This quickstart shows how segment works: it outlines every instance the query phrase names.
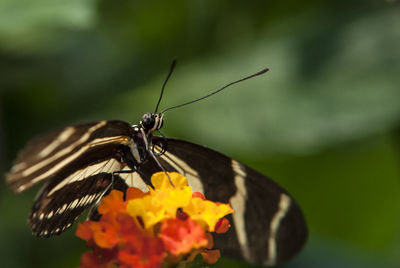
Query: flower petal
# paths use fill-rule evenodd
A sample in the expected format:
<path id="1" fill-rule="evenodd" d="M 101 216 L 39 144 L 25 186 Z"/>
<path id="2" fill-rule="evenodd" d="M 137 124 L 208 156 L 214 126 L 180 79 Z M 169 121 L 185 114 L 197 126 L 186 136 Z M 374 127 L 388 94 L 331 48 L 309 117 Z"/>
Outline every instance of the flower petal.
<path id="1" fill-rule="evenodd" d="M 110 249 L 114 247 L 118 242 L 118 238 L 117 233 L 113 226 L 109 223 L 99 221 L 101 222 L 94 222 L 91 226 L 92 229 L 94 234 L 93 237 L 94 241 L 99 247 L 104 248 Z"/>
<path id="2" fill-rule="evenodd" d="M 177 219 L 170 219 L 163 222 L 159 236 L 170 253 L 174 255 L 178 255 L 187 253 L 194 249 L 200 248 L 206 246 L 208 242 L 206 238 L 204 229 L 200 226 L 196 224 L 193 220 L 189 219 L 185 220 L 185 221 Z"/>
<path id="3" fill-rule="evenodd" d="M 90 221 L 86 221 L 82 223 L 78 223 L 78 226 L 76 230 L 75 235 L 84 240 L 87 242 L 91 239 L 93 238 L 93 232 L 90 226 L 91 224 L 91 222 Z"/>
<path id="4" fill-rule="evenodd" d="M 155 237 L 147 237 L 143 236 L 139 243 L 132 243 L 128 244 L 125 250 L 121 250 L 118 255 L 119 260 L 121 265 L 120 267 L 154 267 L 161 267 L 164 257 L 165 257 L 164 246 L 159 238 Z"/>
<path id="5" fill-rule="evenodd" d="M 227 215 L 234 212 L 230 205 L 226 204 L 219 204 L 206 200 L 205 201 L 200 198 L 193 198 L 191 204 L 187 207 L 183 208 L 184 212 L 185 212 L 193 219 L 200 222 L 204 223 L 209 231 L 214 231 L 216 223 L 222 218 Z"/>
<path id="6" fill-rule="evenodd" d="M 217 262 L 220 257 L 220 250 L 206 250 L 201 253 L 201 254 L 203 258 L 203 261 L 209 264 L 213 264 Z"/>
<path id="7" fill-rule="evenodd" d="M 138 198 L 142 198 L 149 193 L 145 193 L 139 189 L 134 187 L 130 187 L 127 189 L 126 196 L 126 201 Z"/>
<path id="8" fill-rule="evenodd" d="M 200 192 L 193 192 L 193 193 L 192 197 L 195 198 L 195 197 L 200 198 L 203 200 L 206 200 L 204 195 Z"/>
<path id="9" fill-rule="evenodd" d="M 126 210 L 128 214 L 132 217 L 139 217 L 142 219 L 145 229 L 150 228 L 163 219 L 165 210 L 162 206 L 158 204 L 154 204 L 152 196 L 146 196 L 140 199 L 133 199 L 128 202 Z"/>
<path id="10" fill-rule="evenodd" d="M 221 234 L 219 233 L 223 233 L 227 232 L 231 225 L 230 224 L 228 220 L 229 219 L 223 218 L 222 218 L 216 223 L 215 228 L 215 232 Z"/>
<path id="11" fill-rule="evenodd" d="M 168 178 L 165 174 L 164 172 L 159 172 L 154 174 L 153 174 L 151 178 L 152 183 L 155 189 L 162 189 L 160 190 L 166 189 L 179 188 L 188 187 L 188 183 L 186 178 L 180 174 L 176 172 L 168 172 L 169 177 L 170 177 L 173 184 L 172 186 L 171 183 Z"/>
<path id="12" fill-rule="evenodd" d="M 103 215 L 109 213 L 117 213 L 125 210 L 126 209 L 126 205 L 123 199 L 123 195 L 122 191 L 112 190 L 109 195 L 106 196 L 102 198 L 100 205 L 98 207 L 98 212 Z"/>

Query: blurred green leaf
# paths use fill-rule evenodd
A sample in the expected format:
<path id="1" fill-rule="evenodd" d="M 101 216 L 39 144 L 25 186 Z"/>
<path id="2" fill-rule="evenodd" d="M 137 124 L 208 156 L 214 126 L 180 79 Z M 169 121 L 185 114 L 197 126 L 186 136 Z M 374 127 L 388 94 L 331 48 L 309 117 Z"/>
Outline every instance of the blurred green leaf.
<path id="1" fill-rule="evenodd" d="M 12 51 L 33 51 L 38 50 L 45 53 L 54 46 L 55 39 L 60 38 L 59 30 L 80 30 L 87 29 L 93 26 L 95 19 L 94 7 L 95 1 L 91 0 L 41 0 L 35 1 L 13 0 L 2 0 L 0 3 L 0 47 L 5 50 Z"/>
<path id="2" fill-rule="evenodd" d="M 386 11 L 357 20 L 340 29 L 339 39 L 334 58 L 328 58 L 319 71 L 311 81 L 300 76 L 297 68 L 299 55 L 294 54 L 294 40 L 302 38 L 315 21 L 310 21 L 301 25 L 294 25 L 295 21 L 290 21 L 275 34 L 270 31 L 265 32 L 263 38 L 256 42 L 244 43 L 240 46 L 228 50 L 217 57 L 202 59 L 178 67 L 167 88 L 161 107 L 168 107 L 202 96 L 230 82 L 260 70 L 265 67 L 270 67 L 271 71 L 266 74 L 228 89 L 216 96 L 185 108 L 168 112 L 166 116 L 167 123 L 164 131 L 180 129 L 179 136 L 195 140 L 214 147 L 224 147 L 235 153 L 237 144 L 241 145 L 241 151 L 248 154 L 283 153 L 307 153 L 348 141 L 362 138 L 389 130 L 397 123 L 400 113 L 398 102 L 400 96 L 398 71 L 400 67 L 400 50 L 394 48 L 400 46 L 400 19 L 398 12 Z M 139 120 L 132 117 L 132 111 L 152 111 L 164 74 L 137 91 L 125 94 L 112 105 L 113 109 L 118 106 L 125 111 L 122 117 L 130 121 Z"/>

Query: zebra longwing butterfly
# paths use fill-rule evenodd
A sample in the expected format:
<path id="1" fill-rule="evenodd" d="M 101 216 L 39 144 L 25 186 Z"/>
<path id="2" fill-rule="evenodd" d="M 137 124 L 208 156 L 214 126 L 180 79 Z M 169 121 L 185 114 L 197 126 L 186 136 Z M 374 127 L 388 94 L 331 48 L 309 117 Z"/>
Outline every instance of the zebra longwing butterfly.
<path id="1" fill-rule="evenodd" d="M 215 243 L 224 255 L 241 258 L 256 264 L 273 265 L 289 259 L 301 249 L 307 238 L 307 227 L 300 208 L 291 196 L 276 183 L 269 178 L 239 162 L 211 149 L 178 139 L 153 136 L 153 131 L 159 131 L 162 126 L 164 111 L 159 113 L 146 113 L 138 125 L 131 125 L 122 121 L 103 121 L 71 126 L 34 139 L 20 152 L 11 170 L 7 175 L 7 182 L 13 191 L 19 193 L 42 181 L 47 181 L 36 196 L 29 218 L 29 224 L 34 234 L 40 237 L 47 237 L 60 234 L 71 226 L 84 211 L 93 205 L 112 188 L 124 191 L 129 186 L 134 186 L 146 191 L 152 174 L 159 171 L 176 171 L 186 176 L 193 190 L 204 193 L 207 199 L 231 204 L 236 212 L 229 219 L 232 227 L 226 234 L 216 237 Z M 229 84 L 227 86 L 267 71 L 267 68 L 261 72 Z M 172 67 L 166 82 L 172 72 Z"/>

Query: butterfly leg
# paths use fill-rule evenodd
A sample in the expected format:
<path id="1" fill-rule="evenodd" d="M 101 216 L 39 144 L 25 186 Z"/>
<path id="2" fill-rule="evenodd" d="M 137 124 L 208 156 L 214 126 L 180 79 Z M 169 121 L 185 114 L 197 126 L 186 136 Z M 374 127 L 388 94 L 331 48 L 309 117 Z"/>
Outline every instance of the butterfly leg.
<path id="1" fill-rule="evenodd" d="M 159 133 L 163 139 L 161 140 L 163 141 L 159 140 L 161 141 L 157 144 L 161 149 L 161 151 L 159 152 L 155 152 L 154 147 L 155 149 L 154 143 L 152 147 L 152 151 L 156 156 L 160 156 L 164 154 L 167 150 L 168 141 L 166 137 L 164 135 L 159 129 L 158 131 Z"/>
<path id="2" fill-rule="evenodd" d="M 151 133 L 150 135 L 146 135 L 143 128 L 141 130 L 143 136 L 143 140 L 145 144 L 146 150 L 154 160 L 155 162 L 159 167 L 167 176 L 171 185 L 174 186 L 174 185 L 168 173 L 158 160 L 155 155 L 154 150 L 153 152 L 154 146 L 150 149 L 151 141 Z M 162 149 L 162 153 L 160 155 L 166 151 Z M 165 140 L 167 139 L 164 136 Z M 161 131 L 160 133 L 162 134 Z M 150 183 L 149 185 L 151 185 Z"/>
<path id="3" fill-rule="evenodd" d="M 171 185 L 174 186 L 174 185 L 168 173 L 158 160 L 154 154 L 152 150 L 149 150 L 149 153 L 157 164 L 161 170 L 165 173 L 168 178 Z"/>

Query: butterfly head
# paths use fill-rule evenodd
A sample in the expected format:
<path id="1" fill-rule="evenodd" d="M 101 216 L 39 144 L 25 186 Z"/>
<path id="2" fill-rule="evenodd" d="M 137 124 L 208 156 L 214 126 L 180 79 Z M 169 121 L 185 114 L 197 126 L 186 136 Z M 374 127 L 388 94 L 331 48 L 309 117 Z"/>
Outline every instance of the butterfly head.
<path id="1" fill-rule="evenodd" d="M 161 128 L 163 124 L 163 114 L 159 113 L 147 113 L 143 115 L 141 121 L 140 120 L 140 125 L 143 129 L 146 134 L 149 134 L 157 130 L 161 129 Z"/>

